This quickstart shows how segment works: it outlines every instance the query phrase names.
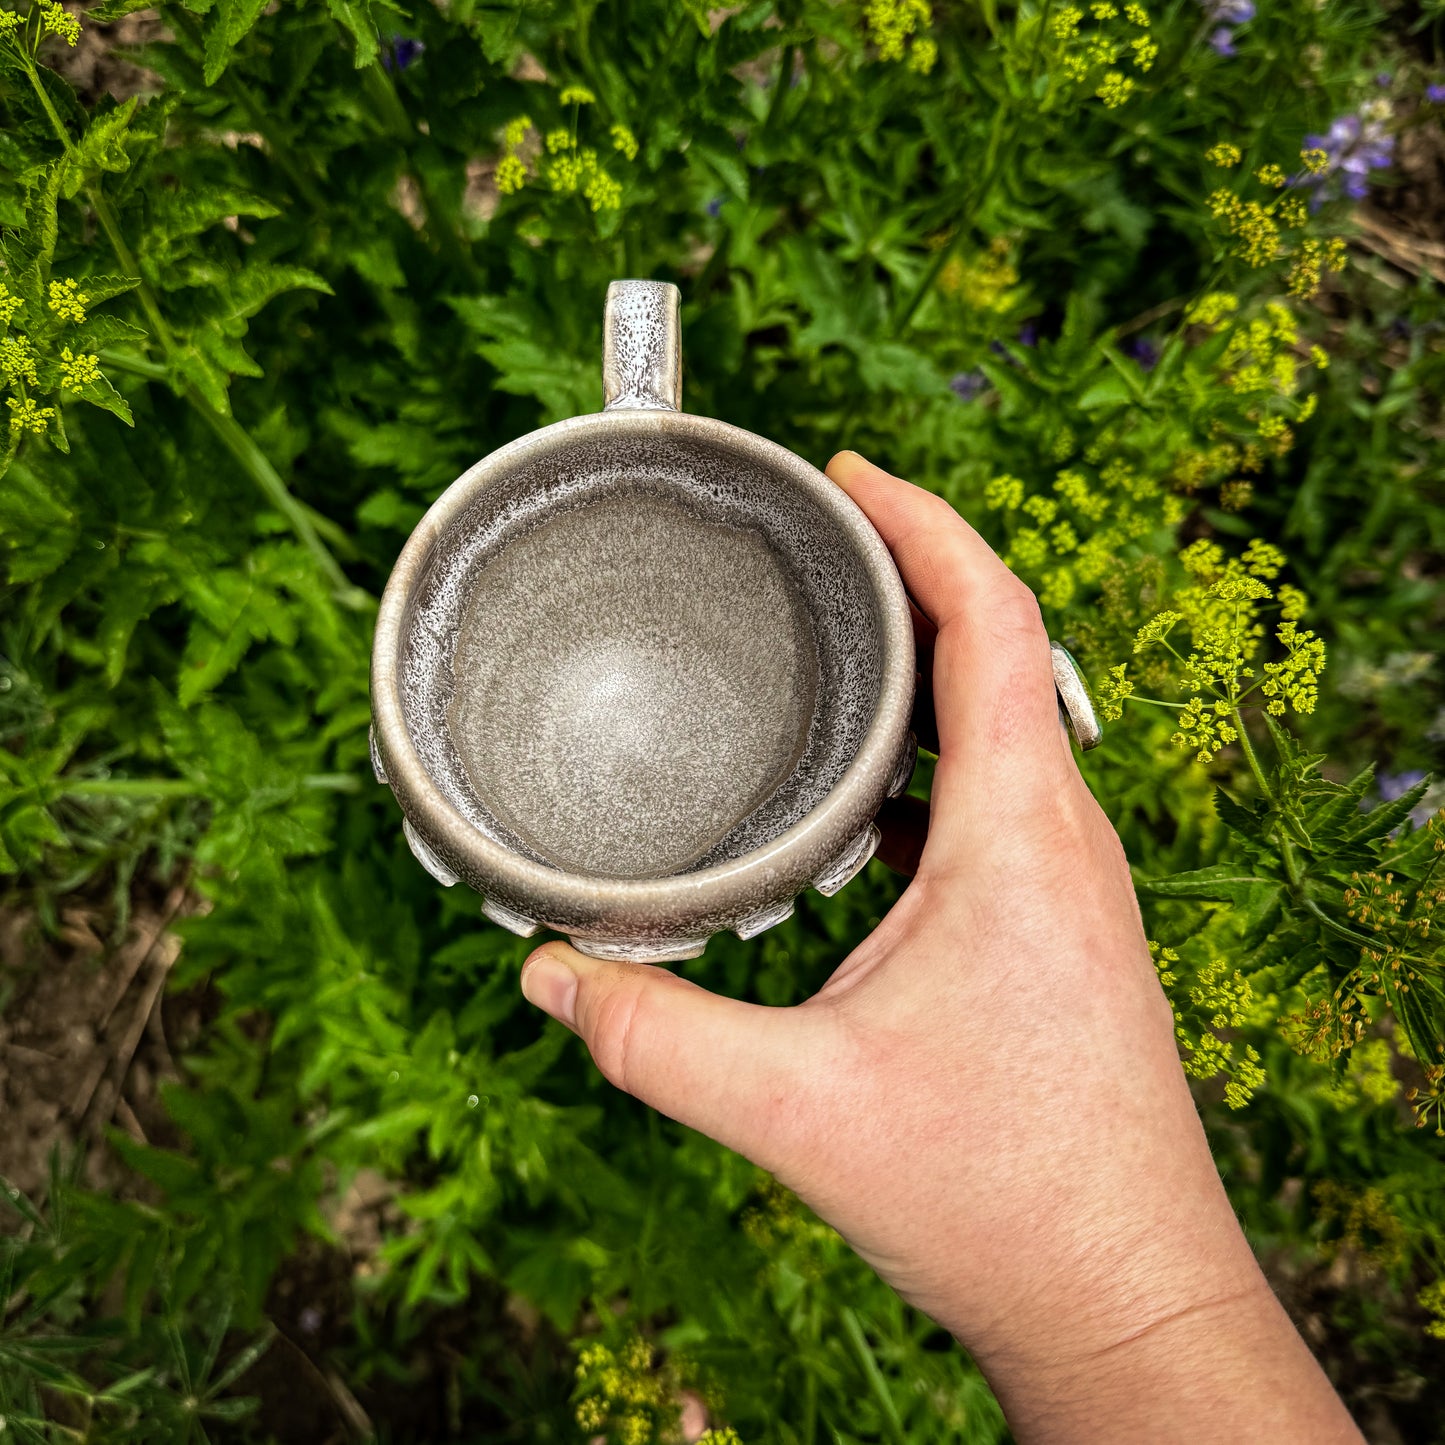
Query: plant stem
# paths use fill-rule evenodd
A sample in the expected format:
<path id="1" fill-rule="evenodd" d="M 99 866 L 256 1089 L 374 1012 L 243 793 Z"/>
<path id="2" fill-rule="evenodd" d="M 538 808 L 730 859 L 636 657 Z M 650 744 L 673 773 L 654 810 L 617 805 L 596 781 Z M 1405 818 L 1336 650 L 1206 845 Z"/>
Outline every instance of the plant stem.
<path id="1" fill-rule="evenodd" d="M 159 798 L 205 796 L 207 791 L 201 784 L 185 779 L 161 778 L 92 778 L 67 782 L 62 789 L 62 797 Z M 301 780 L 301 786 L 307 790 L 352 793 L 361 791 L 361 781 L 353 774 L 306 774 Z"/>
<path id="2" fill-rule="evenodd" d="M 63 789 L 61 795 L 71 797 L 158 798 L 198 796 L 203 791 L 199 785 L 186 779 L 98 778 L 68 782 Z"/>
<path id="3" fill-rule="evenodd" d="M 861 1324 L 855 1312 L 848 1306 L 840 1311 L 840 1317 L 873 1393 L 877 1399 L 883 1414 L 886 1436 L 896 1445 L 907 1445 L 901 1419 L 898 1414 L 896 1403 L 888 1389 L 874 1354 L 868 1343 Z"/>
<path id="4" fill-rule="evenodd" d="M 1238 734 L 1242 752 L 1254 776 L 1261 793 L 1273 813 L 1279 814 L 1278 801 L 1266 778 L 1244 721 L 1237 699 L 1232 704 L 1231 716 Z M 1276 834 L 1280 847 L 1282 861 L 1292 890 L 1309 906 L 1311 901 L 1302 897 L 1303 873 L 1291 842 L 1282 826 L 1277 825 Z"/>
<path id="5" fill-rule="evenodd" d="M 219 412 L 189 383 L 186 389 L 187 400 L 249 474 L 267 498 L 286 519 L 298 538 L 312 555 L 332 586 L 341 605 L 354 609 L 364 606 L 367 600 L 365 591 L 351 583 L 319 535 L 306 510 L 289 491 L 283 480 L 251 437 L 231 416 Z"/>

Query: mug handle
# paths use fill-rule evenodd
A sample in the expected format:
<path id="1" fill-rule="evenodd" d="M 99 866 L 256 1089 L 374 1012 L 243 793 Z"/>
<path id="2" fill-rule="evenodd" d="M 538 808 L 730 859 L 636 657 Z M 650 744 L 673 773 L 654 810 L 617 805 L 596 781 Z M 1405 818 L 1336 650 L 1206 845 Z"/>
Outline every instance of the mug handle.
<path id="1" fill-rule="evenodd" d="M 609 284 L 604 313 L 603 370 L 604 411 L 632 409 L 680 411 L 681 405 L 680 291 L 671 283 L 640 280 L 619 280 Z"/>

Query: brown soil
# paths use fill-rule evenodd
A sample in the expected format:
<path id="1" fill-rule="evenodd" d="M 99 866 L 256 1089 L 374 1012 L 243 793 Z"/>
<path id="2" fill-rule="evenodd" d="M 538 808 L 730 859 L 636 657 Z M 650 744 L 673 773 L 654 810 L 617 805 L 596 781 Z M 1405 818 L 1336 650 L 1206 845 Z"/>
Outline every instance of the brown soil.
<path id="1" fill-rule="evenodd" d="M 159 77 L 125 57 L 148 44 L 170 38 L 171 33 L 154 10 L 136 11 L 107 26 L 83 19 L 80 37 L 73 49 L 54 39 L 44 51 L 44 62 L 70 82 L 88 106 L 106 94 L 120 102 L 140 93 L 159 92 L 163 87 Z"/>
<path id="2" fill-rule="evenodd" d="M 59 929 L 48 934 L 33 911 L 20 907 L 0 916 L 0 1102 L 5 1126 L 0 1131 L 0 1175 L 35 1200 L 45 1196 L 49 1157 L 55 1149 L 68 1159 L 79 1147 L 87 1156 L 85 1179 L 98 1188 L 116 1188 L 123 1174 L 104 1142 L 105 1129 L 114 1124 L 139 1140 L 170 1139 L 171 1130 L 157 1094 L 157 1083 L 176 1074 L 171 1049 L 178 1026 L 187 1033 L 197 1007 L 179 998 L 163 1002 L 164 985 L 180 946 L 169 925 L 198 904 L 182 885 L 140 892 L 120 945 L 106 945 L 115 917 L 107 903 L 75 901 L 61 911 Z"/>

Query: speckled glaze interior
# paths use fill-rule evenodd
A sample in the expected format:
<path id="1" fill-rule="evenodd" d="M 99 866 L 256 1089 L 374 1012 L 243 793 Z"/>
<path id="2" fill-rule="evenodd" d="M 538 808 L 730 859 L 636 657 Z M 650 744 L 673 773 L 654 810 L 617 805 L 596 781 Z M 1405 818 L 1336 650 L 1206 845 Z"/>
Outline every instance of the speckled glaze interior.
<path id="1" fill-rule="evenodd" d="M 614 447 L 583 431 L 543 457 L 509 470 L 476 495 L 434 540 L 426 578 L 412 598 L 401 657 L 402 705 L 412 743 L 447 800 L 478 829 L 507 847 L 551 867 L 610 879 L 669 876 L 738 858 L 786 830 L 820 803 L 856 754 L 876 708 L 882 681 L 878 609 L 862 559 L 836 521 L 805 494 L 724 443 L 655 435 Z"/>
<path id="2" fill-rule="evenodd" d="M 723 928 L 748 938 L 786 917 L 803 888 L 833 893 L 862 867 L 879 840 L 873 818 L 883 799 L 905 787 L 916 753 L 909 729 L 915 675 L 911 623 L 902 584 L 878 533 L 844 492 L 796 454 L 734 426 L 681 412 L 678 291 L 665 283 L 626 281 L 609 288 L 604 325 L 603 412 L 559 422 L 501 448 L 473 466 L 429 510 L 404 547 L 381 602 L 372 656 L 372 766 L 400 801 L 410 849 L 439 882 L 471 884 L 489 917 L 524 936 L 549 926 L 597 956 L 659 961 L 695 956 Z"/>

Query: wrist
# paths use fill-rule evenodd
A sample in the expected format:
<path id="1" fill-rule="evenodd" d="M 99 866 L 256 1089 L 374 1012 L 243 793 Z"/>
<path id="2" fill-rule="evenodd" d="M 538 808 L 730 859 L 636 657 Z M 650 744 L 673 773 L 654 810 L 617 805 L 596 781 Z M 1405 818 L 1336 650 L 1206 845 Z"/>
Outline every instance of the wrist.
<path id="1" fill-rule="evenodd" d="M 1270 1288 L 1231 1215 L 1237 1242 L 1222 1237 L 1211 1252 L 1170 1260 L 1167 1270 L 1128 1274 L 1112 1288 L 1097 1289 L 1087 1304 L 1059 1301 L 1057 1318 L 1066 1328 L 1039 1330 L 1029 1343 L 977 1354 L 1021 1445 L 1151 1442 L 1188 1439 L 1194 1445 L 1215 1441 L 1346 1445 L 1361 1439 L 1345 1409 Z"/>

